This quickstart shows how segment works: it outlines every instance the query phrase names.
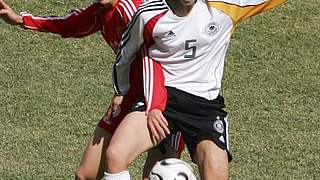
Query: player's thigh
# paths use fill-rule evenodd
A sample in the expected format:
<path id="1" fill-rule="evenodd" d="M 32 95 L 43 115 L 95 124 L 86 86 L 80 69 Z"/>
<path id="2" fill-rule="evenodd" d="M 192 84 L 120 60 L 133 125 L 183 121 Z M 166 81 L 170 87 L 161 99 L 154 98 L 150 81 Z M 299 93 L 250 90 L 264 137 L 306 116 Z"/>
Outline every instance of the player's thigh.
<path id="1" fill-rule="evenodd" d="M 97 126 L 94 132 L 87 145 L 84 153 L 79 167 L 76 173 L 81 176 L 88 177 L 98 177 L 102 176 L 105 169 L 106 164 L 105 159 L 106 161 L 106 157 L 105 153 L 108 146 L 110 142 L 112 135 L 112 134 L 101 128 L 102 127 Z"/>
<path id="2" fill-rule="evenodd" d="M 130 163 L 139 155 L 150 148 L 154 146 L 154 145 L 151 139 L 147 124 L 147 117 L 144 112 L 135 111 L 128 114 L 122 121 L 114 133 L 109 146 L 110 150 L 117 153 L 115 155 L 121 155 L 122 159 L 124 159 Z"/>

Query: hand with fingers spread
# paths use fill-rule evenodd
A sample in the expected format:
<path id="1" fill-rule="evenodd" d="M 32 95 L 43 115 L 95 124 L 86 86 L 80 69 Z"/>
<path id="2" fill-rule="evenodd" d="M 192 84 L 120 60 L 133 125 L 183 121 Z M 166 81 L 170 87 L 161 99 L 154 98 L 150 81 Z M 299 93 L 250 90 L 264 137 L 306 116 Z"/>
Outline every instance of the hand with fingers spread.
<path id="1" fill-rule="evenodd" d="M 157 142 L 165 138 L 167 134 L 168 136 L 170 133 L 168 126 L 168 122 L 163 115 L 161 111 L 157 109 L 152 109 L 148 114 L 147 120 L 148 122 L 148 127 L 151 133 L 153 140 L 155 140 Z"/>
<path id="2" fill-rule="evenodd" d="M 113 116 L 115 116 L 115 114 L 120 113 L 120 106 L 123 100 L 123 96 L 115 95 L 114 96 L 110 104 L 106 113 L 106 116 L 104 116 L 108 119 L 109 119 Z"/>
<path id="3" fill-rule="evenodd" d="M 7 23 L 13 25 L 19 25 L 23 23 L 22 17 L 13 11 L 10 6 L 6 4 L 3 0 L 0 0 L 0 18 L 1 18 Z"/>

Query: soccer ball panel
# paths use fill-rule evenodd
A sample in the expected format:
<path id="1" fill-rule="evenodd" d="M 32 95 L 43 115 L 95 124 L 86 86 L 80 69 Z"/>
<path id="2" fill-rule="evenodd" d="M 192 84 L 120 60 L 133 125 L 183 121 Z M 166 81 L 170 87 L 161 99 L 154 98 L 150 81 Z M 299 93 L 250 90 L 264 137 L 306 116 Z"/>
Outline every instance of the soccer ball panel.
<path id="1" fill-rule="evenodd" d="M 173 158 L 168 158 L 170 159 L 165 159 L 156 163 L 152 169 L 149 176 L 150 180 L 196 180 L 193 170 L 189 164 L 179 159 Z"/>

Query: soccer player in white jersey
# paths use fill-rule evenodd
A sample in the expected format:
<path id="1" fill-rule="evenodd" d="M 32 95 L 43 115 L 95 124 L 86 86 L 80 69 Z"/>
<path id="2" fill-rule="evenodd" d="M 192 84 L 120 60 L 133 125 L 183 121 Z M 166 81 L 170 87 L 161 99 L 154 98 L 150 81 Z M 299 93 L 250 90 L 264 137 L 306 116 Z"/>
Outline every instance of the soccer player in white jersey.
<path id="1" fill-rule="evenodd" d="M 131 19 L 134 13 L 143 0 L 119 0 L 114 4 L 109 0 L 100 0 L 83 9 L 75 9 L 65 17 L 49 16 L 35 16 L 29 13 L 23 13 L 19 15 L 14 12 L 11 7 L 2 0 L 0 0 L 0 17 L 4 19 L 7 23 L 14 25 L 19 25 L 27 29 L 58 34 L 64 38 L 74 37 L 79 38 L 85 37 L 99 31 L 108 45 L 116 52 L 122 34 L 126 26 Z M 111 117 L 111 111 L 114 109 L 109 109 L 105 116 L 100 120 L 87 146 L 79 167 L 76 172 L 76 179 L 101 179 L 105 170 L 106 156 L 112 157 L 112 154 L 107 154 L 105 151 L 113 133 L 125 115 L 129 112 L 132 105 L 143 96 L 142 79 L 142 62 L 139 56 L 137 61 L 132 64 L 132 75 L 130 81 L 133 87 L 130 91 L 124 98 L 120 107 L 122 112 L 116 113 Z M 158 149 L 150 150 L 144 169 L 144 177 L 147 178 L 149 170 L 151 169 L 155 161 L 168 157 L 179 157 L 184 147 L 183 141 L 180 138 L 180 132 L 171 137 L 176 141 L 172 141 L 173 152 L 170 147 L 166 149 L 168 153 L 160 153 Z M 112 103 L 116 106 L 117 104 L 115 99 Z"/>
<path id="2" fill-rule="evenodd" d="M 129 115 L 121 122 L 110 143 L 109 148 L 119 152 L 118 156 L 128 161 L 122 164 L 112 162 L 104 179 L 130 179 L 126 176 L 122 176 L 128 165 L 141 153 L 159 143 L 168 134 L 181 130 L 192 159 L 198 166 L 201 178 L 205 180 L 228 179 L 229 173 L 229 162 L 231 158 L 229 146 L 227 112 L 224 111 L 224 99 L 220 94 L 225 58 L 231 36 L 238 23 L 252 16 L 277 6 L 286 0 L 175 0 L 151 0 L 141 5 L 122 37 L 114 69 L 114 84 L 115 92 L 120 96 L 126 94 L 130 88 L 129 79 L 129 66 L 138 51 L 142 49 L 143 57 L 144 93 L 145 97 Z M 125 143 L 130 136 L 130 143 Z"/>

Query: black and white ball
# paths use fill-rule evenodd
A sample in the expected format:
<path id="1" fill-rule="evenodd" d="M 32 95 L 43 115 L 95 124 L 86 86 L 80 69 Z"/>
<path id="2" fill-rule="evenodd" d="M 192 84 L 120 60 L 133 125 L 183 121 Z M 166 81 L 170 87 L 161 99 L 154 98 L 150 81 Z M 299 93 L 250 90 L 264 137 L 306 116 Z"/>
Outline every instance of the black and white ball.
<path id="1" fill-rule="evenodd" d="M 156 163 L 152 169 L 149 176 L 150 180 L 196 180 L 195 174 L 194 174 L 193 170 L 189 164 L 179 159 L 173 158 L 169 158 L 163 160 Z"/>

